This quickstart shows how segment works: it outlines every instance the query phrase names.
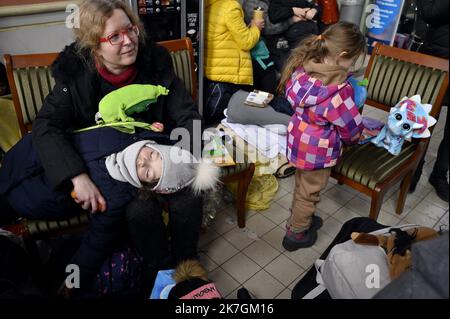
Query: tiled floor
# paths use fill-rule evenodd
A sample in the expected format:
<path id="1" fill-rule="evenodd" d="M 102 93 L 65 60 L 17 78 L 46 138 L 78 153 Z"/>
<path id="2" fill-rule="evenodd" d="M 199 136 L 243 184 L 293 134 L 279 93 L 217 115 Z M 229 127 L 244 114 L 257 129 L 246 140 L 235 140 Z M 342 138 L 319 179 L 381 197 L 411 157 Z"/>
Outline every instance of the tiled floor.
<path id="1" fill-rule="evenodd" d="M 200 240 L 201 260 L 209 272 L 210 279 L 215 281 L 223 296 L 235 300 L 237 291 L 242 286 L 246 287 L 255 298 L 262 299 L 289 299 L 294 286 L 306 271 L 323 252 L 338 232 L 345 221 L 358 216 L 368 216 L 370 202 L 368 197 L 346 186 L 340 186 L 332 179 L 322 195 L 321 201 L 317 207 L 317 214 L 324 219 L 324 225 L 319 231 L 318 239 L 313 247 L 292 252 L 285 251 L 281 244 L 284 233 L 284 223 L 289 214 L 293 188 L 293 177 L 279 180 L 279 189 L 274 201 L 268 210 L 257 212 L 248 212 L 245 230 L 239 229 L 235 222 L 235 212 L 233 206 L 227 206 L 218 214 L 206 232 L 202 234 Z M 449 221 L 449 205 L 438 198 L 427 180 L 436 157 L 436 153 L 443 134 L 445 115 L 448 108 L 444 108 L 440 120 L 437 124 L 430 145 L 423 174 L 415 193 L 408 195 L 405 209 L 401 216 L 394 213 L 397 193 L 396 189 L 387 194 L 378 221 L 386 225 L 414 223 L 438 229 L 442 226 L 448 229 Z M 363 114 L 384 120 L 384 116 L 375 110 L 367 108 Z"/>

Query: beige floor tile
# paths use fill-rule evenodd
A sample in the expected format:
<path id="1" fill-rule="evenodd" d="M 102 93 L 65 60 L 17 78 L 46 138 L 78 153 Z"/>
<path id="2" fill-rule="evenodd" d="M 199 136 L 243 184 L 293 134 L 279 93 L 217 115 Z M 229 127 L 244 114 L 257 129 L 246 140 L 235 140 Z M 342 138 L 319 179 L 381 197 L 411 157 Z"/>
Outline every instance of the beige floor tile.
<path id="1" fill-rule="evenodd" d="M 292 291 L 290 289 L 286 288 L 286 289 L 282 291 L 279 295 L 274 298 L 276 299 L 292 299 Z"/>
<path id="2" fill-rule="evenodd" d="M 248 231 L 252 231 L 247 227 L 245 228 L 235 228 L 228 232 L 223 235 L 223 237 L 239 250 L 241 250 L 248 246 L 256 240 L 251 238 L 250 239 Z"/>
<path id="3" fill-rule="evenodd" d="M 399 190 L 400 186 L 400 182 L 398 182 L 388 190 L 385 196 L 388 197 L 390 197 Z"/>
<path id="4" fill-rule="evenodd" d="M 209 279 L 214 282 L 217 288 L 221 294 L 223 296 L 227 296 L 238 287 L 239 287 L 239 283 L 223 269 L 219 267 L 210 273 L 209 274 Z"/>
<path id="5" fill-rule="evenodd" d="M 234 206 L 229 208 L 225 211 L 237 224 L 237 222 L 238 216 L 236 207 Z M 247 209 L 245 213 L 245 217 L 244 220 L 246 220 L 255 214 L 256 212 L 249 209 Z"/>
<path id="6" fill-rule="evenodd" d="M 448 232 L 449 230 L 449 225 L 447 224 L 442 224 L 438 222 L 438 223 L 432 228 L 439 232 L 444 232 L 444 231 Z"/>
<path id="7" fill-rule="evenodd" d="M 430 228 L 434 227 L 437 222 L 438 221 L 434 219 L 425 214 L 423 214 L 423 212 L 419 210 L 413 210 L 401 221 L 404 222 L 415 224 L 426 227 L 430 227 Z"/>
<path id="8" fill-rule="evenodd" d="M 367 217 L 369 215 L 370 209 L 370 201 L 365 200 L 359 196 L 356 196 L 348 202 L 345 206 L 346 208 L 359 215 Z"/>
<path id="9" fill-rule="evenodd" d="M 432 150 L 437 156 L 437 152 L 440 144 L 443 139 L 444 135 L 445 126 L 442 122 L 440 123 L 438 122 L 434 129 L 433 135 L 431 138 L 429 147 L 427 152 L 429 152 Z M 432 145 L 432 149 L 431 147 Z"/>
<path id="10" fill-rule="evenodd" d="M 312 248 L 304 248 L 291 252 L 287 252 L 289 251 L 284 252 L 284 255 L 299 265 L 304 269 L 306 269 L 313 265 L 315 261 L 319 258 L 320 254 L 315 250 Z"/>
<path id="11" fill-rule="evenodd" d="M 370 205 L 371 199 L 371 197 L 363 193 L 360 193 L 356 196 L 359 197 L 361 199 L 362 199 L 367 202 L 369 202 L 369 206 Z M 386 199 L 387 198 L 384 198 L 384 202 Z"/>
<path id="12" fill-rule="evenodd" d="M 326 195 L 326 196 L 341 205 L 344 205 L 350 201 L 356 195 L 347 191 L 340 185 L 336 185 L 336 186 L 332 188 L 324 194 Z"/>
<path id="13" fill-rule="evenodd" d="M 428 188 L 424 188 L 420 185 L 417 185 L 416 190 L 414 193 L 409 193 L 408 191 L 407 195 L 405 205 L 409 206 L 413 208 L 428 195 L 429 191 L 429 189 Z M 393 200 L 397 201 L 397 198 L 398 200 L 400 194 L 400 190 L 397 190 L 391 198 Z"/>
<path id="14" fill-rule="evenodd" d="M 211 242 L 216 239 L 220 236 L 215 230 L 210 227 L 206 229 L 206 231 L 200 233 L 199 240 L 199 247 L 201 248 L 207 245 Z"/>
<path id="15" fill-rule="evenodd" d="M 357 194 L 358 196 L 361 192 L 357 190 L 352 188 L 349 186 L 345 184 L 341 185 L 336 185 L 341 189 L 350 193 L 356 196 Z"/>
<path id="16" fill-rule="evenodd" d="M 268 210 L 261 211 L 261 214 L 273 222 L 277 225 L 279 225 L 284 222 L 285 222 L 288 217 L 289 219 L 290 213 L 290 211 L 277 203 L 273 202 L 271 205 Z"/>
<path id="17" fill-rule="evenodd" d="M 284 252 L 285 250 L 283 246 L 282 245 L 282 241 L 286 231 L 285 229 L 279 226 L 273 229 L 264 235 L 262 238 L 264 240 L 274 248 L 278 250 L 280 252 Z"/>
<path id="18" fill-rule="evenodd" d="M 447 209 L 447 211 L 444 215 L 440 220 L 439 222 L 446 225 L 449 225 L 449 212 Z"/>
<path id="19" fill-rule="evenodd" d="M 253 216 L 260 213 L 258 212 L 260 211 L 256 211 L 254 210 L 248 209 L 246 213 L 246 219 L 244 220 L 247 220 Z"/>
<path id="20" fill-rule="evenodd" d="M 263 267 L 265 266 L 281 254 L 281 253 L 270 245 L 264 240 L 256 241 L 242 251 L 245 254 L 260 266 Z"/>
<path id="21" fill-rule="evenodd" d="M 360 193 L 356 196 L 358 197 L 369 203 L 369 207 L 370 207 L 371 199 L 371 197 L 363 193 Z M 385 195 L 383 199 L 383 204 L 387 202 L 390 198 L 388 195 Z M 392 193 L 389 195 L 392 196 Z"/>
<path id="22" fill-rule="evenodd" d="M 212 271 L 218 267 L 218 266 L 212 259 L 208 257 L 206 253 L 202 252 L 200 252 L 199 255 L 199 260 L 201 264 L 206 270 L 208 273 Z"/>
<path id="23" fill-rule="evenodd" d="M 237 218 L 234 212 L 229 212 L 231 211 L 227 210 L 218 214 L 217 214 L 210 227 L 219 234 L 222 235 L 227 232 L 236 227 L 237 227 Z"/>
<path id="24" fill-rule="evenodd" d="M 449 209 L 449 203 L 444 201 L 438 197 L 435 191 L 433 190 L 428 193 L 428 194 L 425 198 L 425 200 L 434 204 L 435 205 L 447 210 Z"/>
<path id="25" fill-rule="evenodd" d="M 400 223 L 401 223 L 401 218 L 405 216 L 406 215 L 401 215 L 398 217 L 389 213 L 385 212 L 386 211 L 381 210 L 377 219 L 377 222 L 384 225 L 388 226 L 392 226 L 397 225 Z"/>
<path id="26" fill-rule="evenodd" d="M 261 270 L 243 284 L 255 298 L 256 299 L 273 299 L 282 292 L 286 288 L 282 284 L 265 270 Z"/>
<path id="27" fill-rule="evenodd" d="M 333 178 L 330 177 L 328 183 L 331 184 L 337 185 L 337 180 Z"/>
<path id="28" fill-rule="evenodd" d="M 437 154 L 438 149 L 439 145 L 439 141 L 438 143 L 437 141 L 433 139 L 433 143 L 430 142 L 429 146 L 427 151 L 434 154 Z M 424 168 L 425 170 L 425 167 Z"/>
<path id="29" fill-rule="evenodd" d="M 224 297 L 224 299 L 231 300 L 236 300 L 237 298 L 237 291 L 243 286 L 239 286 L 227 295 L 222 297 Z"/>
<path id="30" fill-rule="evenodd" d="M 293 174 L 292 176 L 285 178 L 281 179 L 277 179 L 279 186 L 286 190 L 286 191 L 291 192 L 294 190 L 295 180 L 295 178 Z"/>
<path id="31" fill-rule="evenodd" d="M 417 196 L 410 194 L 409 194 L 406 199 L 404 208 L 402 214 L 407 214 L 417 206 L 421 200 Z M 398 201 L 397 193 L 395 193 L 395 196 L 393 196 L 386 202 L 382 205 L 382 209 L 387 212 L 394 215 L 396 213 L 397 199 Z"/>
<path id="32" fill-rule="evenodd" d="M 330 215 L 323 211 L 317 208 L 316 209 L 314 214 L 317 216 L 321 217 L 324 222 L 328 217 L 329 219 Z"/>
<path id="33" fill-rule="evenodd" d="M 324 189 L 319 193 L 324 194 L 328 191 L 335 186 L 336 186 L 336 184 L 329 182 Z"/>
<path id="34" fill-rule="evenodd" d="M 425 165 L 427 165 L 431 162 L 434 162 L 435 161 L 437 156 L 435 156 L 437 155 L 430 152 L 427 152 L 425 156 Z M 433 135 L 433 139 L 436 135 L 436 134 L 435 132 Z"/>
<path id="35" fill-rule="evenodd" d="M 282 240 L 285 234 L 285 220 L 289 217 L 294 187 L 294 176 L 287 179 L 278 179 L 279 188 L 270 208 L 264 211 L 249 211 L 246 217 L 246 229 L 241 229 L 226 222 L 230 218 L 236 220 L 235 206 L 224 207 L 223 211 L 218 214 L 206 233 L 200 235 L 200 246 L 204 251 L 200 253 L 200 261 L 208 271 L 210 279 L 216 282 L 217 287 L 227 299 L 236 299 L 239 287 L 245 286 L 255 299 L 290 299 L 294 287 L 333 240 L 345 222 L 354 217 L 368 216 L 371 198 L 345 185 L 337 185 L 335 180 L 331 179 L 325 190 L 321 191 L 321 202 L 317 205 L 316 214 L 324 219 L 324 225 L 318 232 L 318 239 L 313 247 L 289 252 L 282 247 Z M 428 181 L 441 137 L 436 133 L 431 141 L 430 151 L 426 154 L 426 165 L 415 193 L 408 196 L 404 213 L 399 216 L 395 214 L 396 201 L 398 194 L 398 185 L 385 196 L 384 203 L 377 220 L 379 223 L 389 226 L 408 223 L 415 223 L 437 229 L 441 226 L 448 229 L 449 219 L 448 204 L 438 198 Z M 248 232 L 255 232 L 261 240 L 249 239 Z M 377 115 L 376 109 L 373 114 Z"/>
<path id="36" fill-rule="evenodd" d="M 427 196 L 424 196 L 420 195 L 420 196 L 413 194 L 407 194 L 406 200 L 405 202 L 405 206 L 409 206 L 413 208 L 413 209 Z M 395 198 L 397 202 L 398 196 L 396 197 Z M 399 192 L 395 194 L 397 195 L 399 195 Z M 393 199 L 394 199 L 394 197 L 392 198 Z"/>
<path id="37" fill-rule="evenodd" d="M 221 268 L 225 270 L 229 274 L 240 283 L 244 283 L 246 281 L 262 268 L 243 253 L 238 253 L 230 259 L 221 265 Z"/>
<path id="38" fill-rule="evenodd" d="M 434 165 L 436 162 L 437 152 L 435 153 L 431 152 L 427 152 L 427 155 L 432 155 L 428 157 L 425 155 L 425 163 L 423 166 L 424 170 L 426 167 L 428 173 L 429 172 L 431 173 L 433 170 Z M 428 176 L 429 175 L 425 176 L 428 177 Z"/>
<path id="39" fill-rule="evenodd" d="M 414 210 L 420 211 L 431 218 L 437 221 L 442 218 L 446 211 L 446 209 L 440 207 L 433 204 L 433 203 L 426 200 L 424 200 L 418 204 L 415 208 Z"/>
<path id="40" fill-rule="evenodd" d="M 238 253 L 238 250 L 230 243 L 222 237 L 220 237 L 204 247 L 205 252 L 216 264 L 220 265 L 233 256 Z"/>
<path id="41" fill-rule="evenodd" d="M 279 199 L 277 202 L 278 204 L 286 209 L 290 209 L 292 205 L 292 201 L 293 195 L 292 193 L 289 193 Z"/>
<path id="42" fill-rule="evenodd" d="M 264 269 L 266 271 L 278 280 L 284 285 L 287 286 L 292 283 L 292 281 L 296 280 L 304 271 L 302 267 L 295 263 L 287 257 L 282 254 L 273 261 L 267 265 Z"/>
<path id="43" fill-rule="evenodd" d="M 417 196 L 422 198 L 426 196 L 433 188 L 433 186 L 429 183 L 428 178 L 429 180 L 429 176 L 423 173 L 422 174 L 416 187 L 416 189 L 414 193 L 413 194 Z"/>
<path id="44" fill-rule="evenodd" d="M 311 247 L 314 249 L 321 254 L 322 254 L 333 240 L 334 238 L 329 235 L 321 230 L 319 230 L 318 233 L 318 237 L 316 243 Z"/>
<path id="45" fill-rule="evenodd" d="M 327 233 L 330 237 L 334 238 L 340 230 L 342 226 L 342 223 L 332 217 L 329 217 L 324 223 L 321 229 L 321 231 Z"/>
<path id="46" fill-rule="evenodd" d="M 283 188 L 281 187 L 279 187 L 277 193 L 276 193 L 274 198 L 273 201 L 274 202 L 278 201 L 280 198 L 288 194 L 289 192 Z"/>
<path id="47" fill-rule="evenodd" d="M 289 289 L 292 291 L 298 282 L 306 275 L 310 268 L 307 269 L 297 278 L 288 286 L 288 290 Z"/>
<path id="48" fill-rule="evenodd" d="M 246 225 L 246 227 L 254 232 L 260 237 L 278 225 L 274 223 L 274 222 L 267 218 L 259 212 L 260 213 L 256 214 L 247 220 Z"/>
<path id="49" fill-rule="evenodd" d="M 342 207 L 343 206 L 325 195 L 323 195 L 320 197 L 320 201 L 316 206 L 317 208 L 326 213 L 330 215 L 334 214 L 334 213 Z"/>
<path id="50" fill-rule="evenodd" d="M 342 223 L 342 224 L 351 219 L 356 217 L 360 217 L 362 216 L 358 214 L 351 210 L 347 207 L 345 206 L 340 209 L 335 213 L 334 213 L 332 217 Z"/>

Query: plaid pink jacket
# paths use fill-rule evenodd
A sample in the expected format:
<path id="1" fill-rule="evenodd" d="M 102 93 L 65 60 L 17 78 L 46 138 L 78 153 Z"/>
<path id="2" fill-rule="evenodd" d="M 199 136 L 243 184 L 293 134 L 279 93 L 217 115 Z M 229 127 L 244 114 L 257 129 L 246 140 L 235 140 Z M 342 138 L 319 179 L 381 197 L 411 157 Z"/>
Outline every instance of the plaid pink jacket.
<path id="1" fill-rule="evenodd" d="M 297 68 L 286 85 L 286 97 L 295 111 L 288 126 L 287 155 L 288 160 L 299 169 L 310 170 L 320 169 L 335 166 L 341 153 L 341 141 L 348 145 L 357 143 L 363 128 L 362 118 L 353 99 L 354 94 L 353 89 L 347 81 L 339 85 L 323 85 L 322 81 L 311 77 L 301 68 Z"/>

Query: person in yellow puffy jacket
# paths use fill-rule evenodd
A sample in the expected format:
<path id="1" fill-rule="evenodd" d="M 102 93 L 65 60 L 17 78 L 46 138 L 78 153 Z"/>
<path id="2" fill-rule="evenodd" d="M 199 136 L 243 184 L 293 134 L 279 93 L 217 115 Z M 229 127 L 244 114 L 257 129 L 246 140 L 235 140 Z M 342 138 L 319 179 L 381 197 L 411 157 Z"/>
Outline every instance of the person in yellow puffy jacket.
<path id="1" fill-rule="evenodd" d="M 241 5 L 238 0 L 207 0 L 205 7 L 205 21 L 206 29 L 205 36 L 206 40 L 205 45 L 205 75 L 206 79 L 205 88 L 205 96 L 206 106 L 204 111 L 205 121 L 211 123 L 219 120 L 224 117 L 222 113 L 228 102 L 229 98 L 235 92 L 240 89 L 244 89 L 248 90 L 253 84 L 253 70 L 250 50 L 258 43 L 261 31 L 264 26 L 264 19 L 253 19 L 248 26 L 244 20 L 244 13 Z"/>

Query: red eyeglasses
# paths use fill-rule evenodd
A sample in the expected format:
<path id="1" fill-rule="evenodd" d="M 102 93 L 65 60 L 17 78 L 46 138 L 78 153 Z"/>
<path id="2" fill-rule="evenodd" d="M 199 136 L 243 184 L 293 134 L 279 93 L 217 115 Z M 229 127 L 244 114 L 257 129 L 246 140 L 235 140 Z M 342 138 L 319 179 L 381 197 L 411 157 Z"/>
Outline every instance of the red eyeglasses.
<path id="1" fill-rule="evenodd" d="M 100 38 L 99 41 L 101 43 L 105 42 L 109 42 L 112 45 L 119 45 L 123 43 L 124 39 L 124 34 L 125 34 L 130 38 L 137 38 L 139 35 L 139 29 L 136 25 L 132 25 L 124 29 L 116 31 L 106 37 Z"/>

